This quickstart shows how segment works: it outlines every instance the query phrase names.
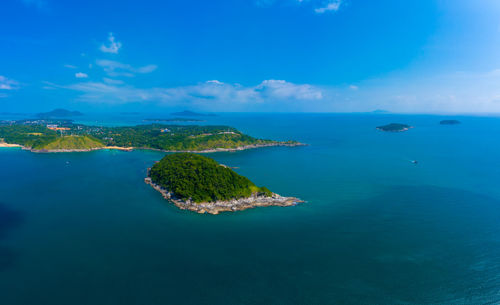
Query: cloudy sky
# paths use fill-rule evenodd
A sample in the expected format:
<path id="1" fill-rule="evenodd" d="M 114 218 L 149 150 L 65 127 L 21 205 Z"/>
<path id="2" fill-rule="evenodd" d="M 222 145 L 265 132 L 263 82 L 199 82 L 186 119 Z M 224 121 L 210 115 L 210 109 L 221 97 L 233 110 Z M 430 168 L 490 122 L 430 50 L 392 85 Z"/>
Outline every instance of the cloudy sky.
<path id="1" fill-rule="evenodd" d="M 2 0 L 0 12 L 0 111 L 39 111 L 60 107 L 82 110 L 118 110 L 187 109 L 209 111 L 235 111 L 354 112 L 381 109 L 397 112 L 424 113 L 500 113 L 500 0 L 428 0 L 239 0 L 188 1 L 116 0 Z"/>

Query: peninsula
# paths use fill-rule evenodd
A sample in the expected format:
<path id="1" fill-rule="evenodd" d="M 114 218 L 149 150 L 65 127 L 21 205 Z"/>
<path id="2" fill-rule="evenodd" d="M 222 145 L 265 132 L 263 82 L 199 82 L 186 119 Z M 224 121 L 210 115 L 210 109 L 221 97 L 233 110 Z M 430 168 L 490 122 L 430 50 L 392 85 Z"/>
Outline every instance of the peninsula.
<path id="1" fill-rule="evenodd" d="M 411 128 L 413 128 L 414 127 L 404 124 L 396 123 L 392 123 L 390 124 L 376 127 L 376 129 L 387 132 L 402 132 L 407 131 Z"/>
<path id="2" fill-rule="evenodd" d="M 171 125 L 153 124 L 115 127 L 91 126 L 76 124 L 69 120 L 58 120 L 37 119 L 33 120 L 0 121 L 0 143 L 11 144 L 16 144 L 34 152 L 57 152 L 88 151 L 100 149 L 119 149 L 123 150 L 144 149 L 159 150 L 169 152 L 204 152 L 233 151 L 272 146 L 299 146 L 304 144 L 294 141 L 279 141 L 259 139 L 246 135 L 234 128 L 226 126 Z"/>
<path id="3" fill-rule="evenodd" d="M 175 204 L 178 208 L 201 213 L 217 214 L 228 211 L 238 211 L 257 207 L 272 206 L 292 206 L 304 201 L 293 197 L 283 197 L 270 191 L 265 187 L 258 187 L 248 179 L 238 174 L 226 166 L 219 164 L 211 158 L 191 153 L 177 153 L 168 155 L 148 170 L 148 176 L 144 181 L 161 193 L 164 198 Z"/>

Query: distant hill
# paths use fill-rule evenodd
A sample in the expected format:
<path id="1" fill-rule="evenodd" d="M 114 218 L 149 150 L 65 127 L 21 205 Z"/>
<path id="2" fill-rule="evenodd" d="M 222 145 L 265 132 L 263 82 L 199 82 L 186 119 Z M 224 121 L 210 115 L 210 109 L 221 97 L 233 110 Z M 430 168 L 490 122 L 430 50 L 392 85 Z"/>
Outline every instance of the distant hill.
<path id="1" fill-rule="evenodd" d="M 206 114 L 194 112 L 186 110 L 185 110 L 181 112 L 177 112 L 171 113 L 171 115 L 178 116 L 193 117 L 210 116 L 217 116 L 214 114 Z"/>
<path id="2" fill-rule="evenodd" d="M 65 136 L 57 138 L 53 141 L 49 143 L 35 147 L 33 148 L 36 150 L 87 150 L 101 148 L 105 146 L 102 142 L 97 139 L 90 136 Z"/>
<path id="3" fill-rule="evenodd" d="M 37 116 L 40 117 L 44 118 L 59 117 L 70 117 L 81 116 L 84 114 L 78 111 L 71 111 L 64 109 L 62 109 L 58 108 L 60 109 L 55 109 L 49 112 L 42 113 L 38 113 Z"/>
<path id="4" fill-rule="evenodd" d="M 388 114 L 391 112 L 386 110 L 380 109 L 378 109 L 373 111 L 370 113 L 377 114 Z"/>
<path id="5" fill-rule="evenodd" d="M 461 122 L 457 120 L 444 120 L 440 121 L 440 124 L 443 125 L 454 125 L 461 124 Z"/>

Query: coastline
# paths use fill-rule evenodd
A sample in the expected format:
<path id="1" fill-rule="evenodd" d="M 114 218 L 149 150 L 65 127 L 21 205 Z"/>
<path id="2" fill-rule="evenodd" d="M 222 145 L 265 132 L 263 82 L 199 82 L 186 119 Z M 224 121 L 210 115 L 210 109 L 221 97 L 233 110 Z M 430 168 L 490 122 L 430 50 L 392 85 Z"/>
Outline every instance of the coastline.
<path id="1" fill-rule="evenodd" d="M 23 146 L 18 144 L 9 144 L 4 142 L 0 142 L 0 148 L 15 148 L 13 147 L 19 148 L 23 148 Z"/>
<path id="2" fill-rule="evenodd" d="M 130 147 L 108 146 L 100 147 L 96 148 L 82 149 L 55 149 L 49 150 L 28 148 L 18 144 L 0 143 L 0 147 L 18 147 L 24 150 L 28 150 L 35 153 L 57 153 L 80 152 L 87 152 L 99 150 L 118 150 L 122 151 L 143 150 L 150 150 L 171 153 L 176 152 L 199 153 L 231 152 L 258 148 L 271 147 L 283 146 L 288 147 L 303 146 L 307 146 L 307 144 L 301 143 L 282 143 L 278 142 L 276 143 L 247 145 L 233 148 L 219 148 L 196 151 L 197 150 L 164 150 L 152 148 L 140 147 Z"/>
<path id="3" fill-rule="evenodd" d="M 299 143 L 301 142 L 295 143 L 283 143 L 277 142 L 279 143 L 259 144 L 246 145 L 233 148 L 219 148 L 202 150 L 196 151 L 198 150 L 166 150 L 150 148 L 134 148 L 132 149 L 145 150 L 151 150 L 163 152 L 174 153 L 204 153 L 227 152 L 231 152 L 240 151 L 259 148 L 272 147 L 291 147 L 302 146 L 306 146 L 309 144 Z"/>
<path id="4" fill-rule="evenodd" d="M 198 203 L 193 202 L 189 200 L 185 201 L 174 197 L 173 194 L 159 185 L 154 183 L 150 177 L 146 177 L 143 181 L 162 194 L 163 198 L 171 202 L 179 208 L 183 210 L 188 210 L 202 214 L 209 214 L 216 215 L 222 212 L 235 212 L 258 207 L 275 206 L 285 207 L 290 206 L 294 206 L 305 201 L 293 197 L 283 197 L 274 193 L 272 197 L 269 197 L 253 195 L 247 198 L 235 199 L 228 201 L 222 201 Z"/>

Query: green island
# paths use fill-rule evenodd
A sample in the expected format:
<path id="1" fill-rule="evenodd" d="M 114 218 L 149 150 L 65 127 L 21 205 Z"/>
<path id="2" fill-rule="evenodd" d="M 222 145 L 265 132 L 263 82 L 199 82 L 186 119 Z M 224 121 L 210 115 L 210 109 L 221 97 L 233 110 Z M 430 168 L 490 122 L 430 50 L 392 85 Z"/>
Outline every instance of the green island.
<path id="1" fill-rule="evenodd" d="M 259 139 L 246 135 L 234 128 L 226 126 L 171 125 L 155 124 L 113 127 L 101 126 L 90 126 L 74 123 L 70 120 L 58 120 L 36 119 L 34 120 L 0 121 L 0 146 L 13 145 L 18 145 L 35 152 L 53 152 L 86 151 L 101 149 L 119 149 L 123 150 L 140 149 L 149 149 L 173 152 L 205 152 L 230 151 L 273 146 L 294 146 L 305 145 L 295 141 L 278 141 Z"/>
<path id="2" fill-rule="evenodd" d="M 412 126 L 404 124 L 396 123 L 392 123 L 390 124 L 376 127 L 376 129 L 386 132 L 402 132 L 407 131 L 411 128 L 413 128 Z"/>
<path id="3" fill-rule="evenodd" d="M 148 176 L 145 181 L 162 194 L 164 198 L 174 203 L 177 207 L 201 213 L 217 214 L 221 212 L 242 210 L 262 206 L 291 206 L 303 201 L 296 198 L 279 196 L 265 187 L 258 187 L 247 178 L 238 174 L 227 166 L 219 164 L 213 159 L 193 153 L 174 153 L 166 156 L 148 171 Z"/>
<path id="4" fill-rule="evenodd" d="M 461 124 L 461 122 L 457 120 L 449 119 L 451 120 L 444 120 L 440 121 L 440 124 L 443 125 L 456 125 Z"/>

